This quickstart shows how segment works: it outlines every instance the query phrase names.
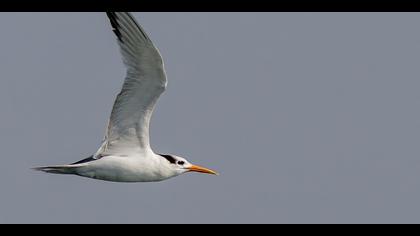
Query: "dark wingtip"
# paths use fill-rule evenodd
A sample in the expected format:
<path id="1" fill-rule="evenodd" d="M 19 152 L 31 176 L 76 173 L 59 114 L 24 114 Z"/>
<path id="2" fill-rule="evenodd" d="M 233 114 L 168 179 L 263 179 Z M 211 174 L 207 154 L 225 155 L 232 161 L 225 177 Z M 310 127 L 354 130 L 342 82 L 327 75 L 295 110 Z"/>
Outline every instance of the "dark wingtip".
<path id="1" fill-rule="evenodd" d="M 120 42 L 122 42 L 122 35 L 119 29 L 120 27 L 117 21 L 118 18 L 115 12 L 106 12 L 106 14 L 110 21 L 111 25 L 113 29 L 112 29 L 115 34 Z"/>
<path id="2" fill-rule="evenodd" d="M 74 165 L 81 164 L 97 160 L 97 159 L 93 157 L 93 155 L 89 157 L 84 159 L 70 164 L 70 165 Z"/>

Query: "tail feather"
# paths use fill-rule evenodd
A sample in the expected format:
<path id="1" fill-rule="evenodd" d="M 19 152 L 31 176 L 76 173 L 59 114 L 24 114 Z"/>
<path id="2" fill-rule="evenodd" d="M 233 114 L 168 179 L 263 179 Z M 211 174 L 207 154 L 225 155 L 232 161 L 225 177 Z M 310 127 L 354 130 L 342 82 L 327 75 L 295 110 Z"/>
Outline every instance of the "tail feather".
<path id="1" fill-rule="evenodd" d="M 59 166 L 48 166 L 38 167 L 32 168 L 33 170 L 47 172 L 45 173 L 62 174 L 75 174 L 75 170 L 76 166 L 68 165 L 63 165 Z"/>

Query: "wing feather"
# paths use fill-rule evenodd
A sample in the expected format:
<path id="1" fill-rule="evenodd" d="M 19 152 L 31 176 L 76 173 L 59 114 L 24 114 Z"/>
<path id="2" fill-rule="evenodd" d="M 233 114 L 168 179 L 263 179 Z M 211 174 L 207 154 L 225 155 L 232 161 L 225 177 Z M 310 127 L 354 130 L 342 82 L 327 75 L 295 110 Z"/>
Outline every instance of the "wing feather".
<path id="1" fill-rule="evenodd" d="M 162 58 L 158 50 L 153 44 L 145 32 L 141 27 L 129 13 L 121 12 L 108 12 L 107 15 L 113 28 L 113 31 L 117 37 L 120 50 L 122 56 L 123 62 L 127 68 L 127 71 L 123 86 L 115 101 L 109 121 L 107 130 L 103 144 L 95 156 L 101 155 L 118 154 L 146 151 L 150 149 L 149 134 L 149 124 L 156 102 L 165 89 L 167 82 Z"/>

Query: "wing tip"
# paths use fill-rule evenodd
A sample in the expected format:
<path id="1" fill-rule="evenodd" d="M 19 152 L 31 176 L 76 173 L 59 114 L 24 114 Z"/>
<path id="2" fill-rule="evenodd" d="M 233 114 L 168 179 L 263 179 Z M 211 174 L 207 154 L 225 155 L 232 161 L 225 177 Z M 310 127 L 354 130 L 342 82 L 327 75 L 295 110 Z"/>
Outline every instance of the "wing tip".
<path id="1" fill-rule="evenodd" d="M 122 35 L 119 29 L 120 27 L 117 20 L 118 20 L 118 17 L 115 12 L 106 12 L 106 14 L 111 24 L 113 32 L 117 36 L 118 40 L 122 43 Z"/>
<path id="2" fill-rule="evenodd" d="M 122 38 L 122 34 L 120 30 L 122 28 L 127 27 L 123 24 L 130 24 L 137 29 L 140 37 L 144 42 L 151 42 L 151 41 L 147 34 L 144 30 L 138 23 L 134 17 L 128 12 L 105 12 L 108 17 L 110 21 L 113 28 L 113 30 L 116 35 L 121 43 L 123 43 Z M 120 25 L 119 20 L 121 24 L 121 19 L 125 19 L 122 22 L 123 25 Z M 126 21 L 125 23 L 123 22 Z"/>

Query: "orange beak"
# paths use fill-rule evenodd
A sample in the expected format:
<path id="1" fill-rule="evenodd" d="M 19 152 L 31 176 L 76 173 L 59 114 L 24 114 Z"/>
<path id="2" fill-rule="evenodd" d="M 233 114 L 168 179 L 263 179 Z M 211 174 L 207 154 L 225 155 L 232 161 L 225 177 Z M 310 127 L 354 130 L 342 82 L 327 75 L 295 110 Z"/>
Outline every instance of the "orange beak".
<path id="1" fill-rule="evenodd" d="M 187 169 L 190 170 L 188 171 L 203 173 L 209 174 L 218 175 L 218 173 L 212 170 L 202 167 L 194 165 L 193 165 Z"/>

